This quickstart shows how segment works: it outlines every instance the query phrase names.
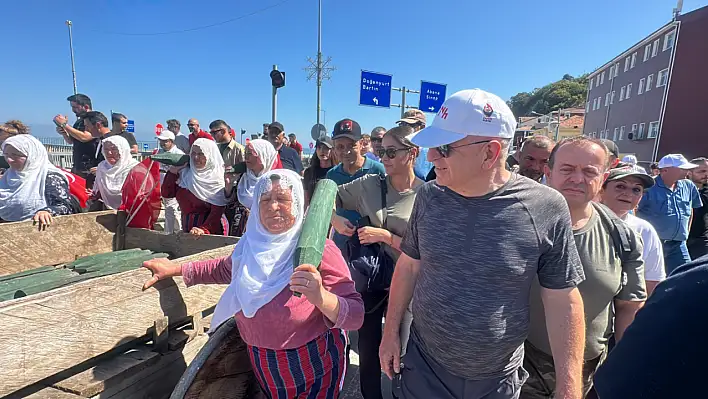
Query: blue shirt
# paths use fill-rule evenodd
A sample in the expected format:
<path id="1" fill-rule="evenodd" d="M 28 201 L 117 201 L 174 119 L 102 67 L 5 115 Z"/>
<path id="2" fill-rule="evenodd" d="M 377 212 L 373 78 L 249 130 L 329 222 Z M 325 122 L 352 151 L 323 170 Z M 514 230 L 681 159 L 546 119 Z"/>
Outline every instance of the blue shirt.
<path id="1" fill-rule="evenodd" d="M 659 236 L 663 240 L 686 241 L 688 237 L 689 222 L 693 208 L 701 208 L 702 204 L 698 190 L 694 183 L 687 179 L 677 180 L 674 191 L 667 187 L 659 175 L 655 180 L 655 185 L 644 192 L 643 197 L 639 204 L 637 211 L 638 215 L 652 224 Z"/>
<path id="2" fill-rule="evenodd" d="M 302 174 L 303 168 L 302 161 L 297 151 L 286 145 L 282 145 L 278 152 L 283 168 L 293 171 L 299 174 Z"/>
<path id="3" fill-rule="evenodd" d="M 425 180 L 428 174 L 433 167 L 433 163 L 428 161 L 427 158 L 428 148 L 420 148 L 420 153 L 415 162 L 414 167 L 414 173 L 420 180 Z"/>
<path id="4" fill-rule="evenodd" d="M 384 175 L 385 171 L 384 166 L 380 163 L 366 157 L 363 166 L 352 175 L 349 175 L 344 169 L 341 163 L 329 170 L 326 176 L 327 179 L 331 179 L 338 185 L 342 185 L 351 182 L 356 179 L 368 174 L 377 174 Z M 351 210 L 337 209 L 336 214 L 344 217 L 354 224 L 362 217 L 356 210 Z M 348 237 L 342 236 L 335 232 L 334 237 L 334 241 L 341 250 Z"/>

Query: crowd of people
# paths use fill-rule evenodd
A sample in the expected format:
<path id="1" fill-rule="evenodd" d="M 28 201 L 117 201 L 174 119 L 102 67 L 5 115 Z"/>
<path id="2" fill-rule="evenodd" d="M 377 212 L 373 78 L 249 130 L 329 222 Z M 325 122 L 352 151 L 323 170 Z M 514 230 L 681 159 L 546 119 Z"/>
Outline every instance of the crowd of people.
<path id="1" fill-rule="evenodd" d="M 263 137 L 240 144 L 226 121 L 214 120 L 204 132 L 195 118 L 188 121 L 189 135 L 182 134 L 180 122 L 172 118 L 158 137 L 160 153 L 189 156 L 188 164 L 171 165 L 133 159 L 138 147 L 123 114 L 112 114 L 112 129 L 103 113 L 92 110 L 90 99 L 81 93 L 67 98 L 78 120 L 70 127 L 64 115 L 54 117 L 58 132 L 73 146 L 74 166 L 70 172 L 53 166 L 43 145 L 17 120 L 0 126 L 5 171 L 0 179 L 0 221 L 36 220 L 41 227 L 51 224 L 53 217 L 89 210 L 126 210 L 130 226 L 153 228 L 161 209 L 165 212 L 165 231 L 241 236 L 232 256 L 180 265 L 164 259 L 145 262 L 153 274 L 145 288 L 164 278 L 182 276 L 187 284 L 230 284 L 216 308 L 213 327 L 234 316 L 260 389 L 266 397 L 339 397 L 349 355 L 348 331 L 358 330 L 360 392 L 365 399 L 382 399 L 381 372 L 391 378 L 395 398 L 648 398 L 693 397 L 700 389 L 677 378 L 697 375 L 698 363 L 684 359 L 692 354 L 673 350 L 693 343 L 697 356 L 706 352 L 698 337 L 706 323 L 689 307 L 681 289 L 702 305 L 708 248 L 708 159 L 669 154 L 644 169 L 633 155 L 622 157 L 615 142 L 581 136 L 555 141 L 545 136 L 531 136 L 510 156 L 517 121 L 505 102 L 493 94 L 477 89 L 460 91 L 447 99 L 429 127 L 424 112 L 410 109 L 392 128 L 375 127 L 368 135 L 354 119 L 337 121 L 330 135 L 320 136 L 306 168 L 302 162 L 302 144 L 277 121 L 268 125 Z M 295 247 L 318 181 L 332 179 L 339 187 L 331 218 L 332 231 L 320 265 L 291 266 Z M 72 187 L 75 181 L 85 181 L 86 204 Z M 690 337 L 678 335 L 685 328 Z"/>

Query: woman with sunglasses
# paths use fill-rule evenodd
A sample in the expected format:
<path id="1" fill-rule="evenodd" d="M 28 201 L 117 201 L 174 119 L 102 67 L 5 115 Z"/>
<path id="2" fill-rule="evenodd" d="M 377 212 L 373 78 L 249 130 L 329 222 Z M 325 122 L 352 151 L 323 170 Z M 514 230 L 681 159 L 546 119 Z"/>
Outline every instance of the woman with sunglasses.
<path id="1" fill-rule="evenodd" d="M 309 202 L 313 195 L 318 182 L 326 177 L 327 172 L 333 167 L 338 164 L 333 147 L 333 143 L 331 138 L 327 136 L 321 136 L 316 143 L 316 150 L 310 159 L 310 164 L 303 174 L 303 182 L 305 193 L 305 207 L 309 206 Z"/>
<path id="2" fill-rule="evenodd" d="M 381 244 L 386 254 L 396 261 L 400 255 L 399 245 L 411 214 L 417 190 L 425 183 L 414 175 L 414 165 L 420 149 L 409 140 L 415 132 L 411 126 L 399 126 L 390 130 L 384 135 L 382 145 L 377 155 L 382 159 L 386 173 L 386 210 L 383 209 L 381 189 L 382 179 L 377 175 L 368 175 L 339 187 L 337 206 L 347 210 L 356 210 L 362 217 L 370 221 L 370 227 L 361 227 L 356 231 L 361 244 Z M 363 325 L 359 330 L 358 343 L 360 361 L 361 393 L 365 399 L 381 399 L 380 366 L 378 352 L 382 336 L 381 326 L 388 299 L 388 290 L 377 292 L 362 292 L 366 313 Z M 341 235 L 352 236 L 356 228 L 345 218 L 335 215 L 332 221 L 334 227 Z M 412 317 L 409 310 L 400 328 L 402 348 L 406 348 Z M 386 229 L 382 228 L 385 219 Z"/>

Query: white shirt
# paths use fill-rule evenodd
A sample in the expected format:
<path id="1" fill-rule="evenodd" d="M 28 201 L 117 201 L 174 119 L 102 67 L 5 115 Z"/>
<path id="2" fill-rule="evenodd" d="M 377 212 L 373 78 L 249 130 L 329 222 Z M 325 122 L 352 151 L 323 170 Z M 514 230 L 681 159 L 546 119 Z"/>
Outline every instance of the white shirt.
<path id="1" fill-rule="evenodd" d="M 631 214 L 627 214 L 624 219 L 627 224 L 641 236 L 643 243 L 643 252 L 642 256 L 645 263 L 645 280 L 658 282 L 663 281 L 666 277 L 664 262 L 663 248 L 659 237 L 657 233 L 650 223 Z"/>

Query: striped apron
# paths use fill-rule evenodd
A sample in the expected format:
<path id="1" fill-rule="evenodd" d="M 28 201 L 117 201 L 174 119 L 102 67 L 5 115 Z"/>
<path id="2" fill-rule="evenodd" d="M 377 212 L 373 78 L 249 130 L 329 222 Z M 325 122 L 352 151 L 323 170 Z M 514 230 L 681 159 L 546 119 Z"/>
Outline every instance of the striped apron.
<path id="1" fill-rule="evenodd" d="M 346 360 L 345 349 L 347 345 L 347 337 L 343 330 L 337 329 L 331 329 L 323 335 L 296 349 L 273 350 L 249 346 L 249 354 L 255 374 L 266 397 L 270 399 L 334 399 L 338 398 L 343 385 L 346 368 Z"/>

